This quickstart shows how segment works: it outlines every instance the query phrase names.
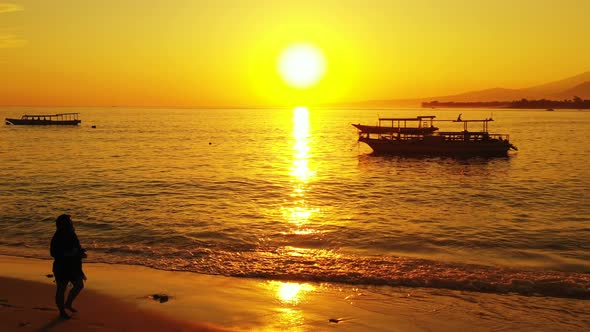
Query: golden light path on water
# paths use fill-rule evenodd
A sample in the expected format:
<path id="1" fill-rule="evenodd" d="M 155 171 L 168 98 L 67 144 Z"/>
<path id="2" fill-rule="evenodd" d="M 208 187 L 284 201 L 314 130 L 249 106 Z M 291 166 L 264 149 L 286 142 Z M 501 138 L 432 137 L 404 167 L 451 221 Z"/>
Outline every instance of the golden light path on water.
<path id="1" fill-rule="evenodd" d="M 293 111 L 292 121 L 293 125 L 292 135 L 293 139 L 293 159 L 290 174 L 293 184 L 293 189 L 290 195 L 293 200 L 290 206 L 282 208 L 285 220 L 292 226 L 288 233 L 303 236 L 318 232 L 309 226 L 310 220 L 315 213 L 319 212 L 319 208 L 310 207 L 306 201 L 306 192 L 308 184 L 315 178 L 316 172 L 310 167 L 311 151 L 309 143 L 310 135 L 310 129 L 309 110 L 305 107 L 296 107 Z M 306 295 L 316 289 L 312 285 L 305 283 L 272 281 L 268 285 L 274 293 L 281 306 L 278 310 L 281 312 L 280 319 L 284 326 L 296 327 L 301 325 L 304 319 L 303 312 L 297 305 L 306 299 Z M 301 248 L 290 247 L 286 248 L 289 256 L 305 255 L 308 250 Z"/>
<path id="2" fill-rule="evenodd" d="M 310 132 L 309 110 L 305 107 L 296 107 L 293 111 L 293 130 L 292 135 L 294 140 L 293 149 L 293 161 L 290 174 L 293 178 L 293 190 L 290 196 L 294 199 L 293 206 L 283 209 L 283 215 L 289 223 L 296 227 L 290 231 L 293 234 L 297 234 L 301 235 L 315 232 L 313 229 L 305 228 L 313 214 L 319 212 L 318 208 L 309 207 L 305 200 L 306 188 L 307 184 L 312 181 L 316 174 L 316 172 L 310 168 L 310 163 L 311 153 L 309 144 Z"/>

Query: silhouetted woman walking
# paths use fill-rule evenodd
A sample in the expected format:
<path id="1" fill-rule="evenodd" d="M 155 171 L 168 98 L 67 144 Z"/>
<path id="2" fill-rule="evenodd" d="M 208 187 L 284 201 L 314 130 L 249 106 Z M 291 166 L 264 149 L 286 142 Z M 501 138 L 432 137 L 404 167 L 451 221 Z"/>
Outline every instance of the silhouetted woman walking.
<path id="1" fill-rule="evenodd" d="M 81 246 L 73 225 L 70 215 L 62 214 L 56 220 L 56 230 L 51 241 L 50 251 L 51 255 L 54 259 L 53 270 L 56 282 L 56 293 L 55 300 L 61 316 L 64 320 L 71 318 L 64 309 L 74 312 L 78 311 L 72 307 L 72 303 L 83 288 L 85 276 L 82 270 L 82 258 L 86 257 L 85 251 Z M 71 282 L 73 286 L 68 295 L 67 300 L 64 304 L 65 293 L 67 286 Z"/>

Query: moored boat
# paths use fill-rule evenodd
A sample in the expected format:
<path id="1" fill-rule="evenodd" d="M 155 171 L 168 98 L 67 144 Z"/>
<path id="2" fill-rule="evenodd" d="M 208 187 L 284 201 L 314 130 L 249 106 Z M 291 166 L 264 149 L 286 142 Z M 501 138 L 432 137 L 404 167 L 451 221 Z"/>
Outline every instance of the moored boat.
<path id="1" fill-rule="evenodd" d="M 487 125 L 494 119 L 472 120 L 462 120 L 460 115 L 456 120 L 435 120 L 435 116 L 419 116 L 415 118 L 379 118 L 379 126 L 366 126 L 358 124 L 353 124 L 359 131 L 358 141 L 365 143 L 371 147 L 376 154 L 411 155 L 474 155 L 486 156 L 507 155 L 510 149 L 517 150 L 509 141 L 509 134 L 489 134 Z M 463 124 L 463 131 L 438 131 L 438 127 L 434 126 L 434 122 L 454 122 Z M 477 123 L 482 124 L 481 131 L 469 131 L 468 126 Z"/>
<path id="2" fill-rule="evenodd" d="M 5 124 L 8 125 L 78 125 L 82 122 L 78 118 L 79 113 L 62 113 L 58 114 L 23 115 L 20 119 L 10 118 L 5 118 Z"/>

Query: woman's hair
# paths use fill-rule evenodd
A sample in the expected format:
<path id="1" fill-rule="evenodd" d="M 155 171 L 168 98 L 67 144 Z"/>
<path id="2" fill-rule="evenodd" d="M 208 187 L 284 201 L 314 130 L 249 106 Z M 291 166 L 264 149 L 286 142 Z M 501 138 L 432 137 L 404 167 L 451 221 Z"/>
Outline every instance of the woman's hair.
<path id="1" fill-rule="evenodd" d="M 71 225 L 71 216 L 67 214 L 63 214 L 59 216 L 58 216 L 56 220 L 56 228 L 59 229 L 66 229 L 70 227 Z"/>

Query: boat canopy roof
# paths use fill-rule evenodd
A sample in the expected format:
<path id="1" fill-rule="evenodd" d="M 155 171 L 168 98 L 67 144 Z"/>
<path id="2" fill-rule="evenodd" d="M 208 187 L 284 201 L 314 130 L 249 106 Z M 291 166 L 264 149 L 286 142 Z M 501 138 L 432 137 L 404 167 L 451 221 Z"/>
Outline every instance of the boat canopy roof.
<path id="1" fill-rule="evenodd" d="M 77 115 L 80 113 L 61 113 L 57 114 L 26 114 L 22 116 L 24 117 L 56 117 L 70 115 Z"/>
<path id="2" fill-rule="evenodd" d="M 428 135 L 440 129 L 434 126 L 434 122 L 446 122 L 463 123 L 463 132 L 467 132 L 469 124 L 477 123 L 481 123 L 481 132 L 488 133 L 488 123 L 494 121 L 491 117 L 478 120 L 462 120 L 460 115 L 455 119 L 451 119 L 435 120 L 436 116 L 433 115 L 417 116 L 413 118 L 379 118 L 378 125 L 376 126 L 370 126 L 358 124 L 352 124 L 357 128 L 361 134 L 389 134 L 393 133 L 419 135 Z"/>
<path id="3" fill-rule="evenodd" d="M 418 116 L 414 118 L 379 118 L 380 121 L 421 121 L 424 119 L 433 119 L 437 116 L 431 115 L 427 116 Z"/>
<path id="4" fill-rule="evenodd" d="M 477 120 L 453 120 L 453 122 L 486 122 L 495 121 L 491 118 L 485 118 L 487 119 Z"/>

